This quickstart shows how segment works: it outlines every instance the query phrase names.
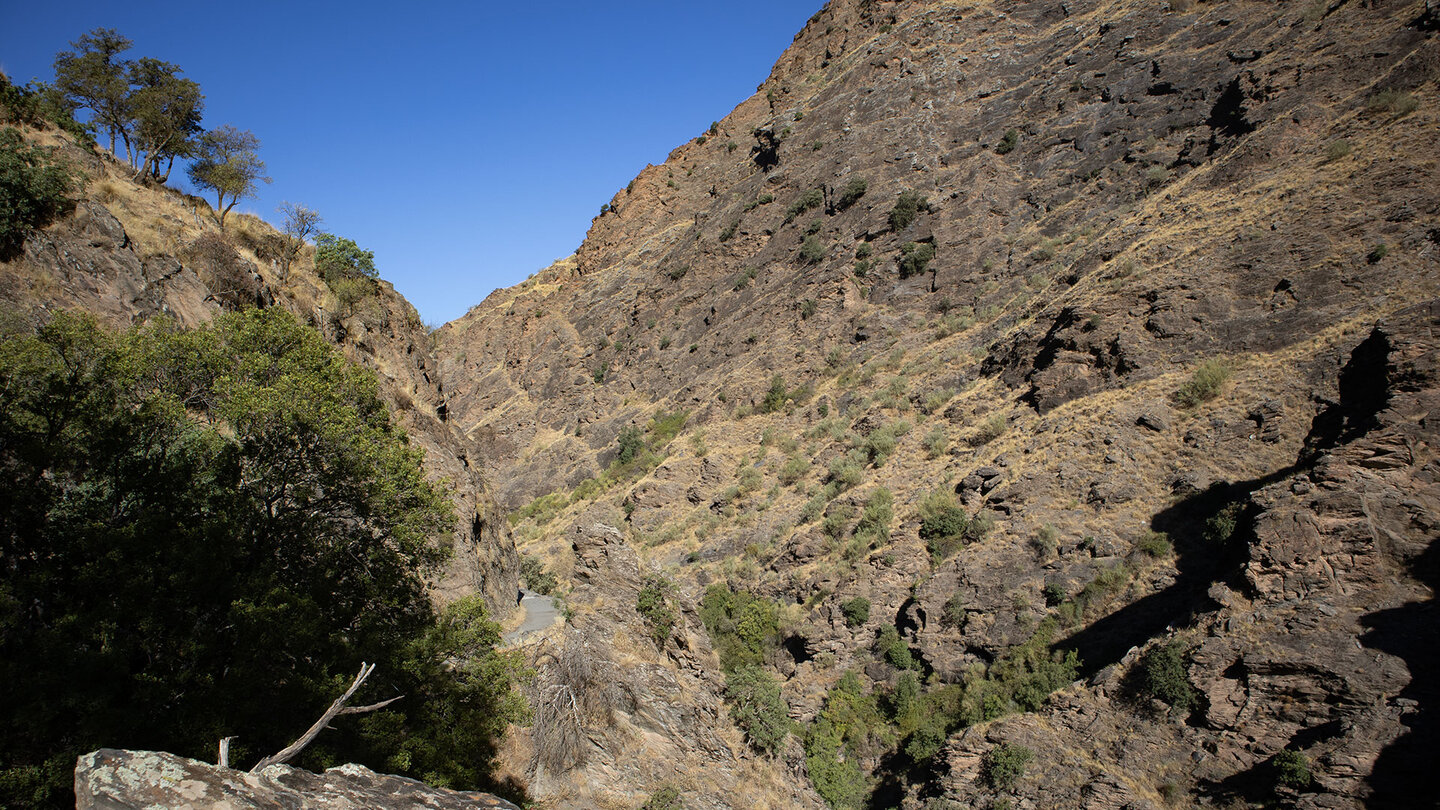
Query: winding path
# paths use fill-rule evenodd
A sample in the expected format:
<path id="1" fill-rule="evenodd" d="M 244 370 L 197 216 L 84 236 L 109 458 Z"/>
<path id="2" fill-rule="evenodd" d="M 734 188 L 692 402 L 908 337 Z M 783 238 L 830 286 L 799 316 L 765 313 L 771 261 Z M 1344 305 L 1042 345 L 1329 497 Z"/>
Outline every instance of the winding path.
<path id="1" fill-rule="evenodd" d="M 520 589 L 519 605 L 524 613 L 524 618 L 519 628 L 502 636 L 506 644 L 515 644 L 521 642 L 527 636 L 545 629 L 555 622 L 559 615 L 559 608 L 553 598 L 535 593 L 526 589 Z"/>

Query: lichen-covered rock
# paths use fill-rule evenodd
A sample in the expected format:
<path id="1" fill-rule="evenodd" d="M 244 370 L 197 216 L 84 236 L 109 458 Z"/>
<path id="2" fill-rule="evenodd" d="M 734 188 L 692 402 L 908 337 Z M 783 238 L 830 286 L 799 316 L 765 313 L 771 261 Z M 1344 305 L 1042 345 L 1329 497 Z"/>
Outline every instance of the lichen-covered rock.
<path id="1" fill-rule="evenodd" d="M 225 768 L 161 752 L 102 749 L 79 757 L 74 774 L 78 810 L 148 810 L 152 808 L 184 808 L 194 810 L 407 810 L 418 807 L 430 810 L 474 810 L 479 807 L 518 810 L 515 804 L 486 793 L 435 788 L 408 778 L 377 773 L 360 765 L 346 764 L 317 774 L 283 765 L 272 765 L 257 774 Z"/>

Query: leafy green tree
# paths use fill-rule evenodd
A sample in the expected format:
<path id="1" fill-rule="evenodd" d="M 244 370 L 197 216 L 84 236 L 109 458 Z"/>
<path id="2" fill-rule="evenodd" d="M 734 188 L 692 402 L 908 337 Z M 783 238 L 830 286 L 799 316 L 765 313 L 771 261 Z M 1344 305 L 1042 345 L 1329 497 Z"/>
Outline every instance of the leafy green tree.
<path id="1" fill-rule="evenodd" d="M 869 745 L 873 732 L 884 725 L 884 719 L 873 695 L 865 694 L 859 678 L 853 671 L 845 674 L 830 691 L 820 712 L 806 730 L 805 740 L 806 766 L 816 790 L 835 810 L 857 810 L 864 806 L 870 786 L 858 763 L 861 751 Z"/>
<path id="2" fill-rule="evenodd" d="M 197 83 L 179 76 L 181 69 L 176 65 L 147 57 L 129 64 L 129 81 L 133 86 L 128 99 L 135 145 L 132 166 L 136 166 L 136 177 L 148 176 L 162 183 L 168 179 L 175 157 L 191 154 L 196 145 L 194 139 L 203 129 L 201 122 L 204 105 L 203 96 Z M 159 172 L 162 160 L 166 165 L 163 175 Z M 143 161 L 138 159 L 143 152 Z"/>
<path id="3" fill-rule="evenodd" d="M 72 103 L 81 108 L 89 110 L 94 124 L 108 133 L 110 153 L 115 154 L 116 135 L 124 140 L 128 157 L 131 153 L 128 130 L 130 119 L 130 89 L 126 74 L 130 63 L 120 57 L 133 43 L 114 29 L 95 28 L 70 44 L 74 50 L 58 53 L 54 61 L 57 89 Z"/>
<path id="4" fill-rule="evenodd" d="M 79 184 L 79 176 L 64 162 L 45 150 L 27 145 L 16 128 L 6 127 L 0 130 L 0 260 L 8 260 L 18 254 L 28 233 L 73 208 L 75 202 L 70 196 Z"/>
<path id="5" fill-rule="evenodd" d="M 87 319 L 58 313 L 33 333 L 12 330 L 0 337 L 0 531 L 0 679 L 8 691 L 0 710 L 0 806 L 71 806 L 68 773 L 78 753 L 103 746 L 166 750 L 206 758 L 220 737 L 238 735 L 234 761 L 251 761 L 282 748 L 348 684 L 361 660 L 379 664 L 361 698 L 404 700 L 322 735 L 301 754 L 302 767 L 355 761 L 457 787 L 488 786 L 497 735 L 525 710 L 512 688 L 520 663 L 497 650 L 499 631 L 478 600 L 464 600 L 437 617 L 424 585 L 447 555 L 431 538 L 450 527 L 450 508 L 378 397 L 376 380 L 283 310 L 269 309 L 223 314 L 207 327 L 184 333 L 160 325 L 111 335 Z"/>
<path id="6" fill-rule="evenodd" d="M 730 704 L 730 712 L 736 723 L 745 733 L 750 743 L 758 752 L 773 754 L 780 750 L 791 729 L 788 707 L 782 696 L 779 683 L 769 673 L 757 666 L 743 666 L 727 674 L 725 694 Z"/>
<path id="7" fill-rule="evenodd" d="M 265 165 L 258 155 L 259 139 L 247 130 L 243 132 L 229 123 L 219 128 L 206 133 L 200 138 L 195 152 L 196 158 L 189 168 L 189 177 L 197 187 L 214 191 L 217 195 L 216 209 L 222 231 L 226 216 L 239 200 L 254 195 L 260 182 L 269 183 L 271 179 L 264 175 Z"/>

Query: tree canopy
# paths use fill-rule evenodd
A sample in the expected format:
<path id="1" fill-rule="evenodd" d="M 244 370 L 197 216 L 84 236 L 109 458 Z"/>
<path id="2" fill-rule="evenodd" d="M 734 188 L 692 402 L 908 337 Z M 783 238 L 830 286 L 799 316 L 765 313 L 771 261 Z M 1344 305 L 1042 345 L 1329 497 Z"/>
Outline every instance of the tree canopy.
<path id="1" fill-rule="evenodd" d="M 228 213 L 240 199 L 255 195 L 259 182 L 270 183 L 270 178 L 264 175 L 265 165 L 258 155 L 259 139 L 251 132 L 226 124 L 201 136 L 195 152 L 195 160 L 189 168 L 189 177 L 197 187 L 214 191 L 217 195 L 216 208 L 222 230 Z"/>
<path id="2" fill-rule="evenodd" d="M 299 764 L 313 768 L 348 760 L 454 787 L 488 787 L 496 737 L 525 710 L 512 686 L 519 662 L 495 650 L 500 634 L 476 598 L 435 615 L 422 581 L 447 555 L 432 539 L 450 527 L 450 506 L 421 473 L 420 456 L 390 419 L 371 374 L 347 362 L 316 333 L 281 310 L 228 313 L 194 332 L 153 325 L 111 335 L 84 317 L 58 313 L 37 330 L 10 329 L 0 336 L 0 574 L 0 676 L 8 695 L 0 706 L 0 806 L 74 806 L 67 787 L 76 754 L 101 746 L 160 749 L 209 759 L 220 737 L 235 735 L 234 761 L 241 765 L 282 748 L 343 689 L 362 660 L 380 665 L 356 702 L 405 698 L 382 711 L 340 723 L 304 752 Z"/>

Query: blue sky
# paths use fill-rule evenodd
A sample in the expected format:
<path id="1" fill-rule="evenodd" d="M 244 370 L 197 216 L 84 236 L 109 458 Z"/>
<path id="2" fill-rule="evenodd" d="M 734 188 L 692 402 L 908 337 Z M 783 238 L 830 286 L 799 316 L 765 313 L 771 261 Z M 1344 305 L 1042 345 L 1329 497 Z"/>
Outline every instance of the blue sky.
<path id="1" fill-rule="evenodd" d="M 648 163 L 661 163 L 672 148 L 699 133 L 750 95 L 822 0 L 715 2 L 533 2 L 516 5 L 479 2 L 209 3 L 0 0 L 0 67 L 15 80 L 51 79 L 53 55 L 89 29 L 112 26 L 135 42 L 129 57 L 151 56 L 178 64 L 206 93 L 206 127 L 232 123 L 259 136 L 272 184 L 236 208 L 276 221 L 274 209 L 283 199 L 306 204 L 324 215 L 327 228 L 374 251 L 380 271 L 434 323 L 454 319 L 497 287 L 510 285 L 577 248 L 597 210 Z"/>

